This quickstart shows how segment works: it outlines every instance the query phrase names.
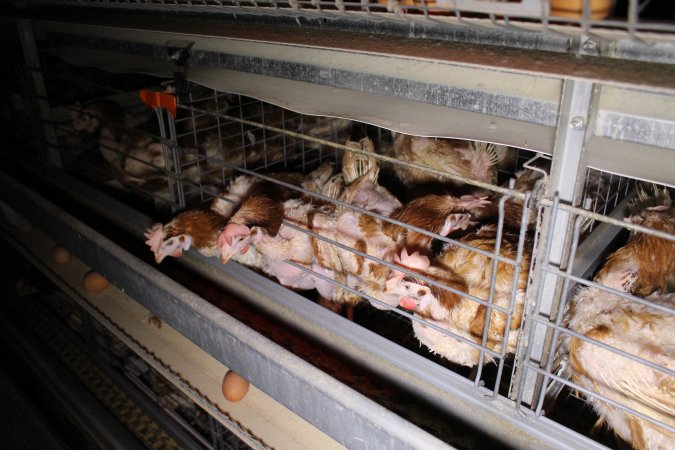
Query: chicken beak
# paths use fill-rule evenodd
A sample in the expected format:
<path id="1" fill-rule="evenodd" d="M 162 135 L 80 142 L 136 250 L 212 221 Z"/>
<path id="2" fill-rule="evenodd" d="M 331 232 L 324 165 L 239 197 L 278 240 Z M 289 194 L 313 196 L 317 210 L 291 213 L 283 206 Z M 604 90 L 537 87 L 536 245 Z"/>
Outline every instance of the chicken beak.
<path id="1" fill-rule="evenodd" d="M 231 259 L 234 254 L 231 250 L 231 248 L 223 246 L 224 247 L 221 247 L 220 261 L 222 264 L 226 264 Z"/>
<path id="2" fill-rule="evenodd" d="M 220 259 L 222 264 L 226 264 L 233 257 L 238 253 L 238 250 L 235 248 L 226 244 L 222 246 L 221 247 L 221 252 Z"/>

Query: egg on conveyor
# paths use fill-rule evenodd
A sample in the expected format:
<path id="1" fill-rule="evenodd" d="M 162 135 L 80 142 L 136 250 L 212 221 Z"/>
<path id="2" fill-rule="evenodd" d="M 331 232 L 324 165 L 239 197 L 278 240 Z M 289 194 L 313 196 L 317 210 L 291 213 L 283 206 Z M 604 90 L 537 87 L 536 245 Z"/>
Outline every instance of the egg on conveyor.
<path id="1" fill-rule="evenodd" d="M 96 272 L 92 270 L 84 275 L 82 282 L 84 289 L 90 292 L 99 292 L 104 290 L 110 284 L 108 280 L 101 275 Z"/>
<path id="2" fill-rule="evenodd" d="M 249 389 L 249 382 L 238 374 L 230 370 L 224 377 L 222 385 L 222 391 L 224 396 L 228 401 L 237 402 L 244 398 Z"/>
<path id="3" fill-rule="evenodd" d="M 71 259 L 71 255 L 69 251 L 63 247 L 58 245 L 53 249 L 52 256 L 54 261 L 58 264 L 64 264 L 68 263 Z"/>

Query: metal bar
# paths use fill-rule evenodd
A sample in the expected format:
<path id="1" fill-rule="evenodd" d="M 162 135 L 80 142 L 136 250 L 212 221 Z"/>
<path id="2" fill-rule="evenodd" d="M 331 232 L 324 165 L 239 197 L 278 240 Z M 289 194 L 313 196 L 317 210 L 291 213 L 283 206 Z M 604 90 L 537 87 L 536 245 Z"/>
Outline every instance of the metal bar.
<path id="1" fill-rule="evenodd" d="M 582 221 L 582 217 L 576 217 L 574 224 L 574 228 L 572 248 L 568 257 L 566 272 L 567 276 L 571 274 L 574 267 L 573 263 L 576 259 L 576 253 L 578 246 Z M 565 278 L 562 290 L 565 301 L 558 302 L 558 309 L 555 315 L 555 323 L 558 327 L 563 322 L 564 314 L 567 298 L 567 294 L 570 290 L 569 285 L 570 278 Z M 559 343 L 559 330 L 555 328 L 551 340 L 553 349 L 549 351 L 546 357 L 546 371 L 550 373 L 557 355 L 557 343 Z M 543 406 L 546 394 L 546 389 L 540 389 L 539 399 L 536 405 L 535 414 L 539 415 L 543 413 Z"/>
<path id="2" fill-rule="evenodd" d="M 497 231 L 494 250 L 492 254 L 492 271 L 488 296 L 486 304 L 486 317 L 482 332 L 482 337 L 477 370 L 474 382 L 474 386 L 479 386 L 484 364 L 483 356 L 486 350 L 488 336 L 488 332 L 491 320 L 491 315 L 494 304 L 494 295 L 498 269 L 498 262 L 497 258 L 500 254 L 502 236 L 504 221 L 504 205 L 507 199 L 506 195 L 502 197 L 499 202 L 498 209 L 498 218 Z M 497 378 L 493 392 L 493 396 L 497 394 L 500 380 Z M 501 350 L 504 350 L 508 344 L 506 338 Z M 507 315 L 507 322 L 510 322 L 511 314 L 511 310 Z M 507 327 L 504 332 L 508 335 L 509 330 Z M 503 358 L 500 362 L 500 367 L 503 362 Z"/>
<path id="3" fill-rule="evenodd" d="M 567 253 L 570 240 L 572 223 L 570 213 L 562 208 L 558 209 L 558 200 L 574 204 L 578 203 L 583 187 L 585 152 L 586 130 L 593 128 L 589 124 L 594 86 L 592 82 L 567 80 L 563 89 L 555 150 L 554 150 L 547 196 L 555 196 L 553 208 L 548 209 L 549 214 L 545 214 L 542 225 L 543 235 L 548 235 L 537 255 L 537 265 L 550 264 L 562 267 Z M 558 278 L 547 272 L 539 272 L 536 285 L 531 287 L 528 295 L 536 296 L 536 306 L 527 313 L 527 317 L 547 316 L 551 317 L 558 310 L 557 306 L 561 300 L 561 284 Z M 523 348 L 524 354 L 519 355 L 518 359 L 542 363 L 550 350 L 551 336 L 547 328 L 531 321 L 527 337 L 527 341 Z M 520 371 L 516 380 L 518 384 L 517 402 L 533 405 L 540 389 L 543 380 L 529 378 Z"/>
<path id="4" fill-rule="evenodd" d="M 17 26 L 28 74 L 35 96 L 30 96 L 29 100 L 35 103 L 35 109 L 39 115 L 41 130 L 44 142 L 35 142 L 39 152 L 42 145 L 46 148 L 41 157 L 58 167 L 62 167 L 61 155 L 57 150 L 58 142 L 54 128 L 48 124 L 53 122 L 51 118 L 51 109 L 48 101 L 46 85 L 41 69 L 41 63 L 34 34 L 32 24 L 28 19 L 17 20 Z"/>

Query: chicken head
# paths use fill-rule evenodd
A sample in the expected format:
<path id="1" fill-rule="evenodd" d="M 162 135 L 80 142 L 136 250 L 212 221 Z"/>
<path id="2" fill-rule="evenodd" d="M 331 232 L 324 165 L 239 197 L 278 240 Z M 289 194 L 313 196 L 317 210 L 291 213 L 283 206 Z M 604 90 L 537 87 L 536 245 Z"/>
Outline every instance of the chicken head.
<path id="1" fill-rule="evenodd" d="M 431 295 L 431 291 L 427 286 L 413 281 L 402 272 L 393 269 L 386 283 L 385 294 L 394 294 L 399 296 L 399 306 L 409 310 L 416 310 L 420 303 L 427 295 Z M 405 247 L 401 252 L 400 257 L 397 253 L 394 257 L 394 262 L 399 265 L 408 269 L 423 272 L 429 268 L 430 264 L 430 259 L 416 251 L 409 255 Z"/>
<path id="2" fill-rule="evenodd" d="M 476 224 L 472 220 L 472 214 L 465 212 L 463 213 L 456 213 L 450 214 L 446 217 L 445 222 L 439 234 L 443 236 L 446 236 L 456 230 L 466 230 L 471 225 Z M 458 207 L 466 211 L 469 211 L 475 208 L 481 208 L 492 203 L 488 200 L 486 196 L 462 195 L 458 200 Z"/>
<path id="3" fill-rule="evenodd" d="M 183 251 L 190 248 L 192 241 L 191 236 L 184 234 L 168 237 L 165 234 L 162 224 L 157 223 L 146 231 L 145 236 L 148 240 L 145 242 L 154 253 L 156 263 L 161 263 L 164 258 L 168 256 L 178 257 L 182 256 Z"/>
<path id="4" fill-rule="evenodd" d="M 89 133 L 94 133 L 100 124 L 100 118 L 96 111 L 90 108 L 85 108 L 78 102 L 69 108 L 68 114 L 73 121 L 73 131 L 76 133 L 80 133 L 84 132 Z"/>
<path id="5" fill-rule="evenodd" d="M 257 227 L 250 228 L 246 225 L 234 223 L 229 223 L 218 236 L 217 240 L 217 244 L 220 249 L 221 257 L 221 263 L 225 264 L 238 253 L 245 254 L 248 250 L 251 244 L 255 244 L 259 242 L 262 237 L 262 231 Z"/>

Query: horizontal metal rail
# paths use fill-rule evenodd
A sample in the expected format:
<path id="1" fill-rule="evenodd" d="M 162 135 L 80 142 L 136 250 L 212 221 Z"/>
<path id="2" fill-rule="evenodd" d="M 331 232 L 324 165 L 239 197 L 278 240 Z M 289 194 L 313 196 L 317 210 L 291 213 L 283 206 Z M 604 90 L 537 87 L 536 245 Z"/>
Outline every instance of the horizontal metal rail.
<path id="1" fill-rule="evenodd" d="M 669 425 L 663 422 L 657 420 L 643 413 L 614 400 L 590 390 L 559 376 L 546 371 L 530 363 L 525 364 L 526 369 L 537 373 L 557 382 L 561 383 L 581 392 L 590 397 L 596 398 L 629 414 L 640 418 L 671 433 L 675 433 L 675 427 Z"/>
<path id="2" fill-rule="evenodd" d="M 584 1 L 578 12 L 578 17 L 562 17 L 552 13 L 547 2 L 530 0 L 514 3 L 488 3 L 478 0 L 444 0 L 410 3 L 394 1 L 364 1 L 357 4 L 346 4 L 341 0 L 330 1 L 322 0 L 301 1 L 258 0 L 244 3 L 235 0 L 203 1 L 165 1 L 149 2 L 125 1 L 102 1 L 30 0 L 35 5 L 84 6 L 123 10 L 176 12 L 186 14 L 224 14 L 281 17 L 285 16 L 310 21 L 314 19 L 353 20 L 383 24 L 389 23 L 443 25 L 443 19 L 453 19 L 467 21 L 477 27 L 487 24 L 501 25 L 511 32 L 534 33 L 531 21 L 538 21 L 539 31 L 556 30 L 555 23 L 574 25 L 586 32 L 597 29 L 617 29 L 626 31 L 632 39 L 638 31 L 675 32 L 675 25 L 664 21 L 640 21 L 637 13 L 628 15 L 625 20 L 612 19 L 608 20 L 593 19 L 590 15 L 590 0 Z M 529 29 L 521 30 L 520 18 L 530 20 Z M 629 0 L 631 6 L 639 0 Z M 524 36 L 522 46 L 529 41 Z M 490 21 L 476 19 L 476 15 Z M 495 19 L 499 15 L 504 19 Z"/>
<path id="3" fill-rule="evenodd" d="M 675 235 L 662 231 L 625 221 L 620 220 L 615 218 L 572 206 L 564 203 L 558 203 L 557 208 L 561 210 L 566 211 L 575 215 L 595 220 L 612 225 L 628 229 L 670 241 L 675 243 Z M 539 203 L 543 206 L 549 207 L 554 204 L 554 200 L 551 198 L 543 197 Z"/>

